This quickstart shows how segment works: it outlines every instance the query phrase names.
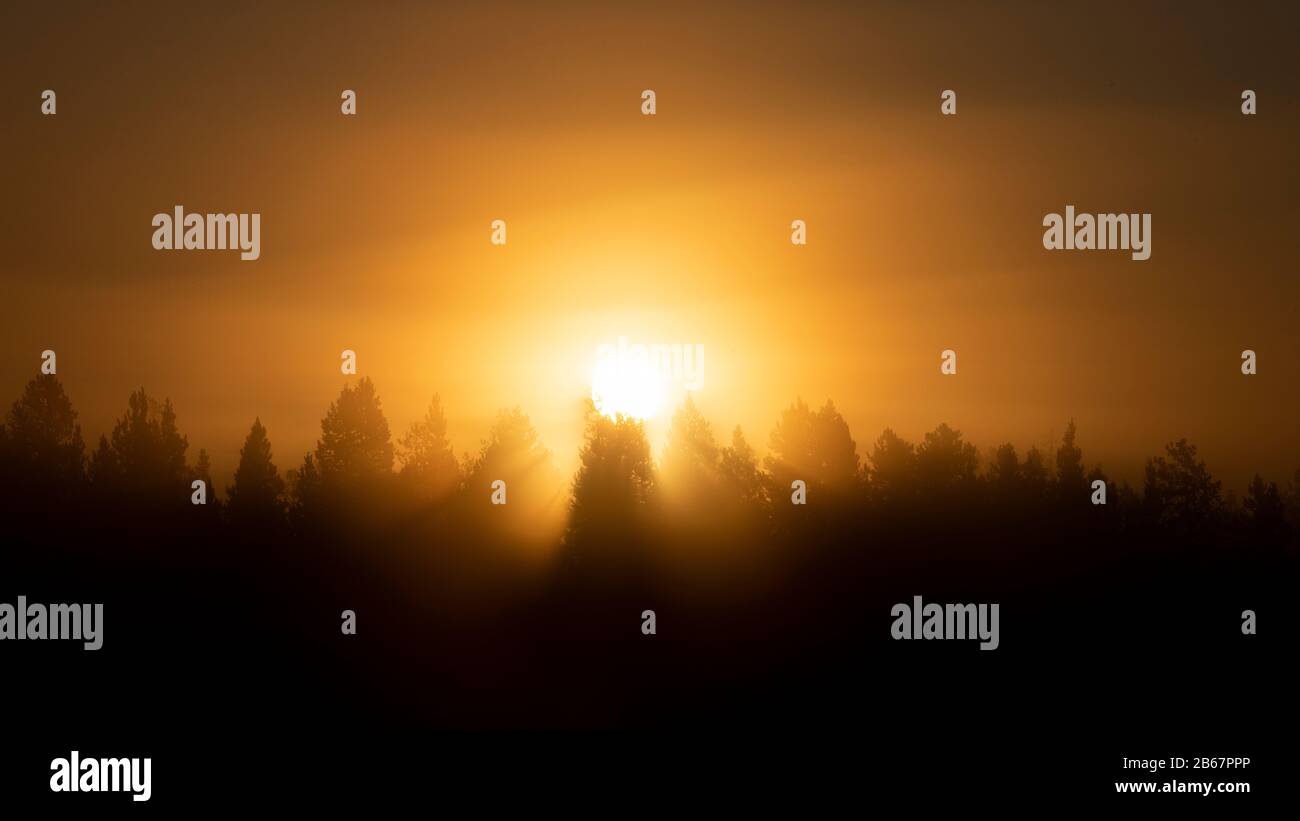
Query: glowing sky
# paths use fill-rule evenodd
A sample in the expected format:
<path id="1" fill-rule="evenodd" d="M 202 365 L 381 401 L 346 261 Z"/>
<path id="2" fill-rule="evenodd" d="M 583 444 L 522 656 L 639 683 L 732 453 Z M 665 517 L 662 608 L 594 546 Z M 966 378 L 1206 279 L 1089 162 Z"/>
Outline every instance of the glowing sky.
<path id="1" fill-rule="evenodd" d="M 985 451 L 1005 440 L 1048 448 L 1074 416 L 1086 458 L 1134 481 L 1143 460 L 1179 435 L 1194 440 L 1215 472 L 1239 488 L 1254 469 L 1281 481 L 1300 465 L 1296 143 L 1300 128 L 1294 20 L 1170 6 L 1162 12 L 1091 3 L 1074 11 L 1011 3 L 977 17 L 962 3 L 923 13 L 902 6 L 776 5 L 759 13 L 745 5 L 502 5 L 404 10 L 402 22 L 364 6 L 299 9 L 221 5 L 202 26 L 158 6 L 90 10 L 77 18 L 30 10 L 9 14 L 0 82 L 5 153 L 0 399 L 7 407 L 50 347 L 91 442 L 109 428 L 135 386 L 172 398 L 193 450 L 206 446 L 224 486 L 254 415 L 262 416 L 282 470 L 295 466 L 319 434 L 319 419 L 340 388 L 339 352 L 349 347 L 377 386 L 396 436 L 441 392 L 458 452 L 475 449 L 499 407 L 522 405 L 567 470 L 577 450 L 596 346 L 618 340 L 704 344 L 708 374 L 696 400 L 722 439 L 739 422 L 761 450 L 780 409 L 796 397 L 837 401 L 863 453 L 886 425 L 912 440 L 947 420 Z M 1042 215 L 1066 207 L 1153 213 L 1153 258 L 1139 264 L 1125 255 L 1048 253 L 1041 248 Z M 241 263 L 236 254 L 154 252 L 149 218 L 172 208 L 262 213 L 262 259 Z M 1260 375 L 1246 379 L 1237 370 L 1242 348 L 1259 351 Z M 939 351 L 959 352 L 959 376 L 939 376 Z M 939 92 L 958 90 L 958 116 L 939 116 Z M 1238 113 L 1241 88 L 1259 93 L 1259 116 Z M 57 89 L 58 115 L 39 116 L 39 92 Z M 358 116 L 339 114 L 341 89 L 358 91 Z M 807 220 L 809 245 L 790 245 L 790 220 Z M 658 114 L 640 116 L 640 92 L 656 89 Z M 491 246 L 489 224 L 507 220 L 508 245 Z M 649 428 L 658 453 L 666 418 Z"/>

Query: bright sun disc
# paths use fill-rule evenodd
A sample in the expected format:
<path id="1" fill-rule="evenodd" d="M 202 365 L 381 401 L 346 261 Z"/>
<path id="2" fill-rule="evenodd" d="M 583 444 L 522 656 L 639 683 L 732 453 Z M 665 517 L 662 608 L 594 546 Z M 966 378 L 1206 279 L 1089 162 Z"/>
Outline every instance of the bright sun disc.
<path id="1" fill-rule="evenodd" d="M 643 420 L 653 418 L 661 408 L 664 399 L 663 382 L 656 370 L 643 358 L 619 359 L 608 357 L 599 359 L 593 372 L 592 383 L 592 400 L 598 411 L 612 418 L 619 414 Z"/>

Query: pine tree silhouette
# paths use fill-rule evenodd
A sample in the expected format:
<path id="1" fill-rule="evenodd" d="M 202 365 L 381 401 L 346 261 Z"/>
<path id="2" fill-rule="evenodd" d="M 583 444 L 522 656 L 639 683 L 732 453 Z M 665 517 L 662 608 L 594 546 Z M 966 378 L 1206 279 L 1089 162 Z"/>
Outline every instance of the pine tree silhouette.
<path id="1" fill-rule="evenodd" d="M 740 426 L 736 426 L 733 431 L 731 444 L 721 449 L 718 462 L 719 473 L 724 487 L 745 505 L 756 510 L 765 506 L 769 500 L 766 477 L 759 467 L 754 449 L 747 441 Z"/>
<path id="2" fill-rule="evenodd" d="M 457 488 L 460 480 L 458 463 L 447 435 L 447 424 L 440 397 L 435 394 L 424 417 L 412 424 L 411 429 L 399 440 L 398 451 L 402 465 L 400 475 L 405 485 L 421 500 L 440 499 L 446 497 Z"/>
<path id="3" fill-rule="evenodd" d="M 28 382 L 21 397 L 14 402 L 5 419 L 0 440 L 0 457 L 3 461 L 5 484 L 14 496 L 23 499 L 22 506 L 34 504 L 63 505 L 80 489 L 85 479 L 85 449 L 76 413 L 57 376 L 43 374 Z"/>
<path id="4" fill-rule="evenodd" d="M 979 461 L 977 449 L 971 444 L 964 441 L 961 432 L 943 423 L 927 434 L 915 452 L 919 478 L 928 495 L 933 497 L 971 491 L 976 482 Z"/>
<path id="5" fill-rule="evenodd" d="M 1076 426 L 1074 420 L 1069 420 L 1062 442 L 1056 453 L 1056 482 L 1060 503 L 1067 507 L 1078 507 L 1087 503 L 1087 489 L 1081 449 L 1076 444 Z"/>
<path id="6" fill-rule="evenodd" d="M 1215 521 L 1222 511 L 1221 482 L 1212 478 L 1204 462 L 1198 458 L 1196 447 L 1183 438 L 1166 446 L 1166 454 L 1148 460 L 1145 470 L 1144 505 L 1155 522 L 1182 531 L 1192 530 Z"/>
<path id="7" fill-rule="evenodd" d="M 354 385 L 345 386 L 322 420 L 322 434 L 315 451 L 315 461 L 322 483 L 327 490 L 348 492 L 371 486 L 392 477 L 394 454 L 389 428 L 373 384 L 366 376 Z"/>
<path id="8" fill-rule="evenodd" d="M 109 440 L 120 479 L 127 497 L 135 502 L 168 506 L 189 503 L 190 483 L 185 455 L 189 442 L 177 429 L 176 414 L 169 398 L 161 404 L 150 398 L 142 388 L 129 395 L 127 413 L 116 422 Z M 108 468 L 107 463 L 101 466 L 105 473 Z"/>
<path id="9" fill-rule="evenodd" d="M 463 491 L 470 508 L 479 511 L 493 507 L 490 523 L 517 530 L 530 528 L 537 532 L 545 531 L 549 523 L 560 514 L 562 484 L 549 451 L 543 444 L 528 417 L 518 406 L 499 413 L 487 439 L 482 442 L 480 452 L 467 466 Z M 492 484 L 499 480 L 506 483 L 507 505 L 491 506 Z"/>
<path id="10" fill-rule="evenodd" d="M 860 483 L 859 458 L 847 424 L 830 400 L 819 410 L 815 412 L 800 398 L 783 412 L 771 434 L 769 447 L 771 452 L 764 462 L 778 492 L 788 493 L 792 480 L 805 480 L 811 494 L 819 494 L 828 490 L 838 494 L 848 494 L 857 490 Z"/>
<path id="11" fill-rule="evenodd" d="M 917 492 L 917 466 L 915 446 L 900 437 L 890 428 L 886 428 L 874 444 L 870 458 L 869 478 L 871 491 L 878 503 L 885 506 L 908 507 L 914 502 Z"/>
<path id="12" fill-rule="evenodd" d="M 611 419 L 588 404 L 585 440 L 579 454 L 579 468 L 574 480 L 566 542 L 580 551 L 596 550 L 603 546 L 613 551 L 623 547 L 635 549 L 646 521 L 647 509 L 653 498 L 656 482 L 653 462 L 641 420 L 620 415 Z"/>
<path id="13" fill-rule="evenodd" d="M 234 475 L 234 482 L 227 490 L 227 508 L 232 522 L 247 525 L 267 526 L 279 522 L 284 513 L 284 498 L 285 484 L 272 460 L 272 450 L 266 429 L 257 417 L 254 421 L 241 449 L 239 463 Z"/>
<path id="14" fill-rule="evenodd" d="M 711 428 L 689 395 L 673 415 L 668 435 L 668 440 L 660 464 L 663 490 L 673 496 L 678 504 L 694 508 L 712 507 L 717 504 L 719 450 L 714 440 Z"/>

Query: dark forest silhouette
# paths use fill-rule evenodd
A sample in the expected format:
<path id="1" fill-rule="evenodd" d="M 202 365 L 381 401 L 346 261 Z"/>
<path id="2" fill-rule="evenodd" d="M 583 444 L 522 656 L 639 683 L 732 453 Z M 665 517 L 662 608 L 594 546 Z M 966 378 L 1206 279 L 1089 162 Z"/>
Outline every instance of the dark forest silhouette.
<path id="1" fill-rule="evenodd" d="M 375 388 L 367 377 L 345 387 L 323 417 L 318 445 L 292 470 L 277 467 L 268 430 L 254 418 L 232 481 L 221 497 L 212 483 L 206 450 L 192 455 L 170 400 L 159 401 L 140 389 L 129 395 L 126 412 L 88 453 L 74 407 L 56 376 L 33 378 L 0 424 L 0 467 L 6 506 L 15 511 L 115 510 L 122 515 L 191 513 L 191 480 L 202 479 L 208 484 L 208 526 L 244 529 L 279 529 L 367 516 L 367 503 L 406 516 L 459 514 L 490 530 L 490 514 L 521 524 L 520 537 L 550 533 L 543 522 L 567 505 L 561 541 L 574 550 L 611 548 L 609 542 L 639 538 L 659 524 L 723 536 L 744 523 L 746 537 L 785 532 L 798 520 L 850 514 L 962 519 L 976 509 L 1070 523 L 1090 514 L 1118 528 L 1157 528 L 1207 541 L 1213 535 L 1246 534 L 1257 549 L 1292 544 L 1300 517 L 1300 468 L 1285 487 L 1256 475 L 1239 503 L 1225 496 L 1190 442 L 1181 438 L 1147 461 L 1142 489 L 1111 483 L 1099 466 L 1087 467 L 1071 420 L 1054 455 L 1031 448 L 1022 459 L 1012 443 L 1001 444 L 986 465 L 960 432 L 943 423 L 914 445 L 886 428 L 862 462 L 848 426 L 830 401 L 816 411 L 800 399 L 782 411 L 770 436 L 770 454 L 760 462 L 739 427 L 724 446 L 689 397 L 673 416 L 666 449 L 657 460 L 637 419 L 605 417 L 589 407 L 579 470 L 567 486 L 521 408 L 502 410 L 478 454 L 455 458 L 441 400 L 434 396 L 425 415 L 394 443 Z M 790 482 L 805 480 L 810 501 L 802 512 L 790 504 Z M 490 510 L 490 485 L 505 480 L 510 501 L 498 511 Z M 1094 508 L 1089 499 L 1094 478 L 1109 482 L 1106 507 Z"/>
<path id="2" fill-rule="evenodd" d="M 743 685 L 749 695 L 724 702 L 733 716 L 805 680 L 817 681 L 817 702 L 838 705 L 877 675 L 870 659 L 904 650 L 888 640 L 888 607 L 921 592 L 935 600 L 1004 602 L 1009 634 L 998 657 L 1036 665 L 1107 635 L 1106 651 L 1143 659 L 1153 647 L 1134 619 L 1156 625 L 1162 653 L 1215 636 L 1232 642 L 1242 609 L 1285 599 L 1294 576 L 1300 517 L 1300 471 L 1283 487 L 1257 476 L 1239 502 L 1225 493 L 1188 441 L 1179 439 L 1148 460 L 1141 488 L 1108 481 L 1106 505 L 1091 504 L 1091 481 L 1106 475 L 1088 461 L 1072 421 L 1053 453 L 1001 444 L 987 458 L 946 423 L 911 443 L 887 429 L 862 451 L 836 407 L 795 401 L 777 415 L 764 459 L 739 428 L 719 433 L 689 399 L 674 413 L 665 449 L 655 455 L 638 420 L 602 416 L 589 406 L 576 475 L 563 477 L 521 408 L 503 409 L 476 453 L 454 456 L 441 397 L 433 397 L 425 415 L 394 439 L 370 380 L 350 382 L 326 411 L 316 448 L 302 456 L 276 451 L 273 432 L 253 418 L 230 487 L 212 488 L 207 454 L 193 451 L 171 403 L 135 390 L 111 432 L 87 447 L 72 403 L 56 377 L 43 375 L 29 382 L 0 427 L 0 503 L 5 511 L 6 545 L 0 556 L 7 593 L 106 601 L 115 626 L 106 645 L 125 671 L 185 669 L 215 706 L 214 722 L 264 712 L 315 727 L 314 711 L 355 704 L 359 715 L 414 716 L 438 726 L 571 726 L 683 720 L 721 708 L 707 695 Z M 660 634 L 647 639 L 639 630 L 644 608 L 658 612 Z M 357 613 L 358 636 L 340 636 L 340 612 Z M 794 479 L 807 483 L 807 505 L 789 503 Z M 196 478 L 208 483 L 207 505 L 191 504 Z M 507 504 L 491 504 L 493 481 L 506 482 Z M 157 612 L 189 612 L 188 620 L 156 621 Z"/>

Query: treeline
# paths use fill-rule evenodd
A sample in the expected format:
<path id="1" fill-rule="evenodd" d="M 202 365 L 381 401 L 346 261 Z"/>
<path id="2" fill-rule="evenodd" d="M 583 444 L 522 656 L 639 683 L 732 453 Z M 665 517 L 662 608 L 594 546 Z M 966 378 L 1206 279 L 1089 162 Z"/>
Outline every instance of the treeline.
<path id="1" fill-rule="evenodd" d="M 1066 425 L 1060 445 L 1051 454 L 1003 443 L 988 461 L 956 430 L 943 423 L 914 444 L 885 429 L 861 458 L 848 426 L 831 401 L 817 409 L 798 399 L 779 414 L 762 460 L 738 426 L 723 443 L 689 397 L 673 416 L 666 448 L 656 461 L 639 420 L 606 417 L 589 408 L 577 474 L 568 482 L 520 408 L 501 411 L 477 453 L 455 457 L 441 400 L 434 396 L 424 416 L 394 441 L 373 383 L 367 378 L 345 386 L 324 416 L 316 448 L 284 469 L 259 418 L 252 420 L 231 485 L 219 494 L 212 482 L 207 451 L 193 453 L 170 400 L 158 401 L 140 389 L 129 395 L 125 413 L 92 448 L 85 443 L 72 403 L 56 376 L 42 375 L 29 382 L 0 425 L 0 478 L 8 511 L 173 522 L 262 530 L 331 531 L 348 523 L 430 519 L 525 539 L 561 543 L 579 555 L 676 535 L 675 544 L 714 540 L 735 542 L 786 535 L 808 528 L 844 528 L 849 520 L 968 527 L 981 523 L 1052 523 L 1090 528 L 1104 514 L 1105 528 L 1150 528 L 1195 537 L 1230 528 L 1260 545 L 1286 545 L 1300 529 L 1300 469 L 1284 489 L 1256 474 L 1240 504 L 1224 494 L 1191 443 L 1181 438 L 1147 461 L 1141 489 L 1111 481 L 1100 467 L 1086 464 L 1073 421 Z M 191 504 L 195 479 L 205 482 L 208 501 L 199 511 Z M 804 482 L 805 505 L 791 504 L 795 480 Z M 1105 482 L 1106 506 L 1094 505 L 1095 480 Z"/>

